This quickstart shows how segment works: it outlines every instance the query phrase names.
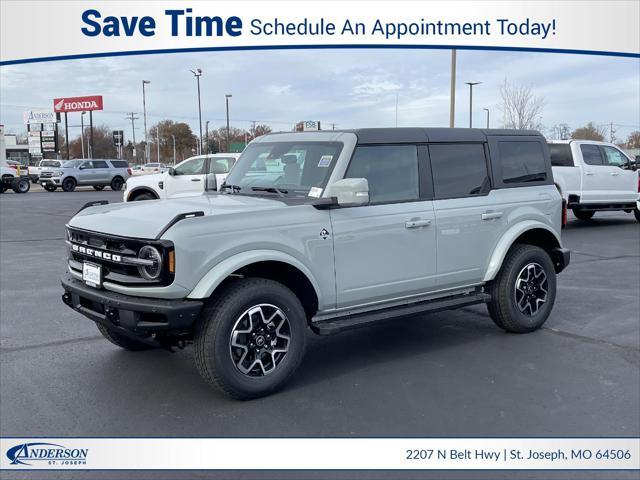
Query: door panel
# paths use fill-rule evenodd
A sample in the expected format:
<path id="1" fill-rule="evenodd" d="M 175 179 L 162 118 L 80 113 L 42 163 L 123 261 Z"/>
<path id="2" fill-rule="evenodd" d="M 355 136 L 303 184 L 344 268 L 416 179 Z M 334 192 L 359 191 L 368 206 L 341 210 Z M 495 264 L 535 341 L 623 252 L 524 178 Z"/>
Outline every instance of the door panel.
<path id="1" fill-rule="evenodd" d="M 334 242 L 337 297 L 337 308 L 351 306 L 423 293 L 433 288 L 435 284 L 436 265 L 435 219 L 432 201 L 415 201 L 415 202 L 374 205 L 336 209 L 330 211 Z"/>
<path id="2" fill-rule="evenodd" d="M 629 169 L 629 160 L 619 149 L 609 146 L 601 146 L 602 151 L 605 163 L 608 168 L 609 177 L 607 178 L 609 191 L 609 199 L 612 201 L 627 202 L 634 202 L 637 198 L 637 173 Z M 627 169 L 621 168 L 626 166 Z"/>
<path id="3" fill-rule="evenodd" d="M 593 203 L 610 201 L 611 190 L 614 183 L 611 175 L 612 171 L 611 167 L 605 165 L 604 156 L 599 146 L 595 144 L 581 144 L 579 147 L 583 159 L 582 184 L 581 203 Z"/>
<path id="4" fill-rule="evenodd" d="M 174 175 L 167 175 L 165 186 L 167 194 L 167 198 L 174 198 L 186 196 L 191 196 L 204 191 L 205 185 L 205 167 L 206 161 L 205 157 L 198 157 L 188 160 L 177 166 L 174 171 Z"/>

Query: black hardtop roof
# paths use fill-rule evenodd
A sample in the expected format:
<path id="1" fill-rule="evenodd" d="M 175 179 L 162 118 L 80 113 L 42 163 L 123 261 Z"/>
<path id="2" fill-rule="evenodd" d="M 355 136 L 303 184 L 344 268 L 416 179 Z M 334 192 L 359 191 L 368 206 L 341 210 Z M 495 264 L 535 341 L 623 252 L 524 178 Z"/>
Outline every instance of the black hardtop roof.
<path id="1" fill-rule="evenodd" d="M 358 138 L 358 144 L 403 143 L 448 142 L 483 142 L 487 141 L 487 137 L 494 136 L 542 136 L 538 131 L 532 130 L 494 129 L 452 128 L 432 128 L 410 127 L 404 127 L 400 128 L 368 128 L 349 130 L 344 130 L 354 133 Z"/>

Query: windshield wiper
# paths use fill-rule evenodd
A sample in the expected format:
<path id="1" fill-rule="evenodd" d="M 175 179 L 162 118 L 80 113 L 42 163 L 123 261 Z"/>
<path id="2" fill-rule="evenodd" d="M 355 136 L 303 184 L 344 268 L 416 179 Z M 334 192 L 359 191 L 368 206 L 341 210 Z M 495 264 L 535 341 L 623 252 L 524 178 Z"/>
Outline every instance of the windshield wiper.
<path id="1" fill-rule="evenodd" d="M 237 185 L 223 183 L 220 188 L 221 190 L 230 189 L 231 189 L 232 192 L 240 191 L 241 189 L 241 187 Z"/>
<path id="2" fill-rule="evenodd" d="M 251 188 L 252 191 L 263 191 L 271 193 L 277 193 L 280 197 L 284 197 L 284 195 L 288 193 L 288 190 L 284 189 L 279 189 L 276 187 L 266 187 L 256 186 Z"/>

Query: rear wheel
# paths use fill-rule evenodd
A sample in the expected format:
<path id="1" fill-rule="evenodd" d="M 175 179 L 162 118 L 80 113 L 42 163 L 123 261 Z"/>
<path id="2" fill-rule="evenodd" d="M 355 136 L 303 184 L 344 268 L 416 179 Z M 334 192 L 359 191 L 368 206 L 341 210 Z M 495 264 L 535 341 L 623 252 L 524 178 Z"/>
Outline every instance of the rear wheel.
<path id="1" fill-rule="evenodd" d="M 12 188 L 15 193 L 27 193 L 30 189 L 30 180 L 27 178 L 16 178 L 12 181 L 11 186 Z"/>
<path id="2" fill-rule="evenodd" d="M 154 194 L 149 193 L 142 193 L 134 197 L 132 201 L 138 201 L 153 200 L 157 198 L 153 195 Z"/>
<path id="3" fill-rule="evenodd" d="M 583 211 L 575 208 L 571 210 L 573 211 L 573 213 L 576 217 L 577 218 L 581 220 L 589 220 L 594 216 L 595 212 L 596 211 Z"/>
<path id="4" fill-rule="evenodd" d="M 491 301 L 487 304 L 490 316 L 499 327 L 507 331 L 515 333 L 524 333 L 533 331 L 541 327 L 547 319 L 553 307 L 556 294 L 556 276 L 552 260 L 546 251 L 536 246 L 524 244 L 517 244 L 510 249 L 497 276 L 488 286 L 488 291 L 491 296 Z"/>
<path id="5" fill-rule="evenodd" d="M 97 323 L 97 327 L 101 334 L 109 341 L 115 345 L 124 349 L 132 351 L 139 351 L 154 348 L 143 342 L 135 340 L 135 339 L 119 333 L 101 324 Z"/>
<path id="6" fill-rule="evenodd" d="M 67 178 L 66 177 L 62 183 L 62 189 L 66 192 L 73 192 L 75 189 L 77 184 L 76 180 L 70 177 Z"/>
<path id="7" fill-rule="evenodd" d="M 258 278 L 246 278 L 237 280 L 227 286 L 211 300 L 202 312 L 194 336 L 194 351 L 197 368 L 204 379 L 227 394 L 238 399 L 247 399 L 267 395 L 280 389 L 294 373 L 302 360 L 306 345 L 306 314 L 299 300 L 290 289 L 273 280 Z"/>
<path id="8" fill-rule="evenodd" d="M 103 185 L 93 185 L 93 188 L 98 191 L 102 191 L 103 190 L 105 186 Z"/>
<path id="9" fill-rule="evenodd" d="M 112 190 L 117 191 L 121 190 L 123 186 L 124 182 L 124 180 L 120 177 L 114 177 L 111 182 L 110 187 Z"/>

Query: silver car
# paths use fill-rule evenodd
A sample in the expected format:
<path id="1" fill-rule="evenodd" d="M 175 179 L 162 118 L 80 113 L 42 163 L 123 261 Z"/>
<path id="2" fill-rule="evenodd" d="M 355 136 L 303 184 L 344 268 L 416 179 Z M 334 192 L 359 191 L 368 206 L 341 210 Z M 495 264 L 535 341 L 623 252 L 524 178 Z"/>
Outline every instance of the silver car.
<path id="1" fill-rule="evenodd" d="M 117 191 L 121 190 L 127 179 L 133 174 L 125 160 L 107 159 L 89 159 L 87 160 L 71 160 L 64 163 L 61 167 L 44 171 L 40 174 L 39 183 L 48 191 L 55 191 L 59 186 L 66 192 L 73 192 L 77 186 L 92 186 L 96 190 L 102 190 L 106 186 Z"/>
<path id="2" fill-rule="evenodd" d="M 560 233 L 566 207 L 554 184 L 546 138 L 532 131 L 417 128 L 267 134 L 252 141 L 238 160 L 219 190 L 188 198 L 89 206 L 68 221 L 68 270 L 62 279 L 64 303 L 97 323 L 105 338 L 122 349 L 137 350 L 153 347 L 182 347 L 192 342 L 197 368 L 204 379 L 235 398 L 245 399 L 268 394 L 283 386 L 294 373 L 304 354 L 308 329 L 322 336 L 397 318 L 486 303 L 490 317 L 503 330 L 521 334 L 539 329 L 551 314 L 556 294 L 556 275 L 569 264 L 570 252 L 562 247 Z"/>

